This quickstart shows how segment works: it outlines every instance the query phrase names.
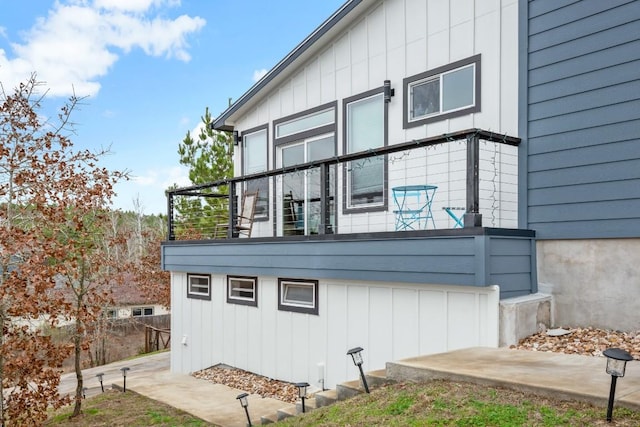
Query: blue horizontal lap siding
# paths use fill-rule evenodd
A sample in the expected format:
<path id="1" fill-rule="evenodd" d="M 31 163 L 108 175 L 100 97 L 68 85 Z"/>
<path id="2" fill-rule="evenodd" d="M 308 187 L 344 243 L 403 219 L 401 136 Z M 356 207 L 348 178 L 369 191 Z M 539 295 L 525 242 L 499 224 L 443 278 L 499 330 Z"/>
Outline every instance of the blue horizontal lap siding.
<path id="1" fill-rule="evenodd" d="M 640 233 L 640 132 L 640 1 L 601 0 L 587 0 L 576 2 L 539 0 L 528 3 L 528 62 L 526 141 L 527 153 L 527 227 L 536 230 L 538 239 L 557 238 L 638 237 Z"/>
<path id="2" fill-rule="evenodd" d="M 530 105 L 566 96 L 612 86 L 635 80 L 637 77 L 637 71 L 640 61 L 627 58 L 615 66 L 615 72 L 612 72 L 611 67 L 597 69 L 586 72 L 582 69 L 580 74 L 573 75 L 566 79 L 552 80 L 528 86 L 528 95 Z"/>
<path id="3" fill-rule="evenodd" d="M 601 144 L 592 146 L 584 146 L 582 149 L 585 155 L 580 157 L 576 157 L 572 150 L 568 149 L 560 151 L 555 151 L 553 156 L 549 156 L 544 153 L 537 155 L 530 155 L 529 160 L 529 170 L 533 173 L 541 171 L 574 167 L 587 166 L 594 163 L 589 163 L 597 160 L 598 163 L 608 163 L 622 161 L 626 161 L 631 153 L 635 157 L 640 157 L 640 146 L 636 140 L 627 140 L 618 142 L 602 142 Z M 599 181 L 602 177 L 593 177 L 590 182 Z"/>
<path id="4" fill-rule="evenodd" d="M 635 101 L 638 93 L 640 92 L 640 81 L 631 81 L 586 92 L 579 92 L 575 94 L 547 100 L 543 102 L 534 103 L 530 104 L 529 113 L 529 120 L 533 121 L 547 119 L 553 117 L 563 118 L 566 112 L 570 110 L 578 114 L 591 110 L 598 111 L 597 109 L 612 105 Z"/>
<path id="5" fill-rule="evenodd" d="M 536 52 L 546 48 L 562 45 L 566 42 L 583 37 L 588 37 L 601 31 L 606 31 L 610 29 L 633 21 L 633 1 L 626 0 L 618 3 L 622 3 L 616 12 L 604 15 L 599 13 L 585 17 L 577 21 L 570 21 L 577 16 L 570 16 L 568 22 L 563 23 L 559 26 L 542 28 L 538 27 L 541 32 L 537 33 L 530 32 L 529 43 L 529 51 Z M 608 7 L 610 5 L 602 4 L 591 4 L 592 7 L 596 7 L 595 11 L 601 11 L 602 6 Z M 555 10 L 557 3 L 558 2 L 549 2 Z M 538 22 L 545 23 L 544 18 L 540 17 Z M 545 3 L 539 1 L 533 4 L 540 4 Z M 575 56 L 576 52 L 572 52 L 570 55 Z M 535 61 L 532 67 L 535 68 Z"/>
<path id="6" fill-rule="evenodd" d="M 188 265 L 192 268 L 204 268 L 211 272 L 240 274 L 233 269 L 273 276 L 343 278 L 365 277 L 369 279 L 394 280 L 401 276 L 401 281 L 436 282 L 442 276 L 456 276 L 456 280 L 469 285 L 474 285 L 473 254 L 462 242 L 449 239 L 438 239 L 432 244 L 425 244 L 420 240 L 344 241 L 319 242 L 307 241 L 291 243 L 262 242 L 258 244 L 242 244 L 226 245 L 215 244 L 200 246 L 195 249 L 188 246 L 176 250 L 177 254 L 164 259 L 168 269 L 173 269 Z"/>
<path id="7" fill-rule="evenodd" d="M 640 178 L 626 181 L 599 182 L 559 187 L 545 188 L 533 190 L 529 191 L 529 202 L 537 207 L 551 205 L 577 203 L 585 203 L 594 201 L 594 195 L 598 195 L 598 201 L 614 201 L 619 200 L 621 196 L 633 199 L 640 198 Z"/>
<path id="8" fill-rule="evenodd" d="M 213 241 L 199 244 L 174 242 L 162 246 L 164 270 L 197 273 L 229 274 L 316 279 L 327 279 L 403 283 L 420 283 L 471 286 L 501 285 L 501 290 L 529 294 L 532 286 L 530 260 L 527 269 L 525 258 L 531 260 L 532 237 L 521 237 L 509 242 L 499 259 L 493 260 L 484 252 L 485 248 L 499 249 L 502 245 L 492 246 L 493 236 L 473 236 L 409 239 L 374 239 L 323 241 L 269 241 L 253 242 L 247 239 L 231 243 Z M 516 281 L 504 281 L 507 275 L 521 274 Z"/>
<path id="9" fill-rule="evenodd" d="M 638 135 L 637 129 L 640 125 L 640 121 L 630 121 L 632 122 L 613 123 L 593 128 L 585 128 L 568 133 L 549 135 L 529 139 L 530 144 L 529 159 L 532 160 L 540 159 L 535 155 L 553 152 L 573 151 L 578 143 L 584 149 L 604 145 L 611 142 L 632 141 L 636 142 Z M 547 156 L 545 160 L 552 160 L 551 156 Z M 580 160 L 584 163 L 586 160 Z"/>
<path id="10" fill-rule="evenodd" d="M 622 5 L 629 3 L 633 3 L 633 0 L 608 0 L 604 1 L 600 0 L 572 0 L 568 1 L 554 0 L 538 0 L 529 2 L 529 34 L 535 34 L 566 26 L 572 22 L 576 21 L 589 22 L 586 18 L 596 16 L 602 19 L 606 18 L 601 14 L 609 8 L 614 9 Z"/>
<path id="11" fill-rule="evenodd" d="M 535 277 L 535 255 L 533 255 L 534 248 L 532 242 L 524 239 L 517 239 L 496 237 L 490 240 L 489 261 L 489 281 L 500 286 L 500 294 L 501 298 L 509 298 L 529 294 L 537 291 L 537 287 Z"/>
<path id="12" fill-rule="evenodd" d="M 607 105 L 602 107 L 556 115 L 542 120 L 533 120 L 529 122 L 530 135 L 534 137 L 539 136 L 569 132 L 586 128 L 591 128 L 614 123 L 640 120 L 640 98 L 632 101 L 616 104 Z M 638 47 L 640 51 L 640 43 Z"/>

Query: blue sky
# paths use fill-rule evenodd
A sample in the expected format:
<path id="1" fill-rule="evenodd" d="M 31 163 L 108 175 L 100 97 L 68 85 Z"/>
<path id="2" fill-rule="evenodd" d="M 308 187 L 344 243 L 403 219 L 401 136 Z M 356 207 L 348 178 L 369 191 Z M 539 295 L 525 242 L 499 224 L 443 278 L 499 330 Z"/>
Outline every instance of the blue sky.
<path id="1" fill-rule="evenodd" d="M 110 147 L 112 154 L 103 159 L 102 165 L 114 170 L 129 170 L 134 178 L 117 186 L 114 207 L 130 211 L 134 208 L 133 199 L 138 197 L 146 214 L 166 213 L 165 189 L 172 184 L 189 185 L 186 171 L 178 162 L 177 147 L 188 131 L 195 129 L 207 106 L 215 117 L 226 108 L 229 98 L 237 99 L 254 83 L 256 78 L 273 66 L 328 17 L 341 6 L 343 0 L 0 0 L 0 81 L 8 92 L 34 72 L 49 90 L 50 105 L 61 106 L 74 89 L 76 95 L 87 96 L 80 110 L 74 113 L 77 134 L 72 138 L 77 148 L 97 149 Z"/>

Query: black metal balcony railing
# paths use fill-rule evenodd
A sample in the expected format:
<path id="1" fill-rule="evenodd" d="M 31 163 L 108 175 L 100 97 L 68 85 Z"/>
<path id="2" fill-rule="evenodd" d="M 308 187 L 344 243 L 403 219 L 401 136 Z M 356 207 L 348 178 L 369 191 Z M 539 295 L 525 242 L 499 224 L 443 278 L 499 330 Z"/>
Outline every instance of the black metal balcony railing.
<path id="1" fill-rule="evenodd" d="M 298 234 L 325 234 L 336 233 L 335 220 L 339 198 L 335 195 L 337 168 L 347 169 L 357 162 L 383 158 L 385 162 L 395 153 L 410 152 L 418 148 L 425 148 L 458 142 L 466 142 L 466 173 L 465 194 L 461 200 L 465 210 L 464 227 L 482 227 L 482 216 L 480 212 L 480 141 L 515 147 L 519 146 L 520 138 L 477 129 L 468 130 L 405 142 L 362 152 L 342 155 L 297 165 L 205 184 L 179 188 L 167 192 L 168 202 L 168 220 L 169 240 L 201 240 L 232 237 L 238 237 L 233 231 L 239 204 L 237 196 L 243 191 L 261 189 L 255 213 L 255 221 L 271 219 L 273 234 L 284 236 Z M 269 185 L 277 180 L 281 182 L 304 173 L 306 183 L 311 175 L 316 185 L 305 199 L 296 199 L 292 194 Z M 301 223 L 299 212 L 313 212 L 315 220 L 313 231 L 306 225 Z M 374 193 L 361 195 L 375 201 L 381 195 Z M 278 199 L 270 216 L 270 197 Z M 388 211 L 392 211 L 394 207 L 384 207 Z M 276 216 L 276 209 L 281 209 Z"/>

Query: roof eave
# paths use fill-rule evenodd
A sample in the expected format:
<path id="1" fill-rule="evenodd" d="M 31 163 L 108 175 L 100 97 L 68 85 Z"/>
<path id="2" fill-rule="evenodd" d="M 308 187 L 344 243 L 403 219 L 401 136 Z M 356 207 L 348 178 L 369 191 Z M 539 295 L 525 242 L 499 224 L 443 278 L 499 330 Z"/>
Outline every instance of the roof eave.
<path id="1" fill-rule="evenodd" d="M 213 129 L 224 131 L 233 131 L 234 125 L 226 122 L 233 114 L 237 112 L 257 94 L 266 87 L 290 65 L 295 61 L 356 7 L 364 0 L 348 0 L 335 12 L 299 44 L 277 64 L 261 79 L 257 82 L 246 92 L 226 109 L 219 117 L 215 119 L 212 125 Z"/>

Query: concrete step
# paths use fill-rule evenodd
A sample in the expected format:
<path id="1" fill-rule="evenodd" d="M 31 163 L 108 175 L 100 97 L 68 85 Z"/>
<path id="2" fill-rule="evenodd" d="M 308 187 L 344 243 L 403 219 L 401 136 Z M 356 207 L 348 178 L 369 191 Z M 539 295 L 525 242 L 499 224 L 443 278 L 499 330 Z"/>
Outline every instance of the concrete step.
<path id="1" fill-rule="evenodd" d="M 311 410 L 317 409 L 317 403 L 315 397 L 310 397 L 312 398 L 306 398 L 305 401 L 305 411 L 308 412 L 313 411 Z M 295 405 L 296 407 L 296 412 L 299 414 L 303 413 L 302 412 L 302 404 L 301 400 L 298 400 Z"/>
<path id="2" fill-rule="evenodd" d="M 261 416 L 261 421 L 260 419 L 261 425 L 273 424 L 278 422 L 277 414 L 274 414 L 270 415 L 265 415 Z"/>
<path id="3" fill-rule="evenodd" d="M 354 397 L 365 392 L 360 380 L 349 381 L 341 383 L 336 385 L 337 399 L 341 401 Z"/>
<path id="4" fill-rule="evenodd" d="M 387 377 L 386 369 L 377 370 L 366 372 L 365 375 L 366 380 L 369 387 L 371 389 L 387 385 L 396 382 L 392 379 Z"/>
<path id="5" fill-rule="evenodd" d="M 297 415 L 296 406 L 292 404 L 277 410 L 277 421 L 281 421 L 287 418 L 292 417 Z"/>
<path id="6" fill-rule="evenodd" d="M 459 375 L 454 372 L 442 372 L 437 369 L 433 369 L 429 364 L 430 359 L 427 355 L 413 358 L 392 362 L 386 362 L 386 369 L 387 375 L 390 380 L 397 381 L 425 382 L 433 380 L 444 379 L 468 381 L 464 376 Z"/>
<path id="7" fill-rule="evenodd" d="M 315 394 L 315 401 L 317 408 L 321 407 L 328 406 L 334 403 L 338 400 L 337 391 L 333 389 L 322 391 Z"/>

